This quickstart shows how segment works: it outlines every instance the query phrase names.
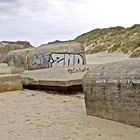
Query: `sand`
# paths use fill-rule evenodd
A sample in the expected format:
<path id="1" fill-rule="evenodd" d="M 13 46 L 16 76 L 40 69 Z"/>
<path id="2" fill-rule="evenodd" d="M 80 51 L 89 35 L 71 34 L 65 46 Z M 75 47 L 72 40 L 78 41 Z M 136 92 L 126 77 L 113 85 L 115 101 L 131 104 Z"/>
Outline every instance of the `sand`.
<path id="1" fill-rule="evenodd" d="M 84 101 L 84 95 L 79 92 L 68 95 L 61 94 L 57 92 L 28 90 L 22 90 L 24 91 L 9 92 L 1 93 L 0 96 L 0 140 L 140 140 L 140 128 L 139 128 L 121 123 L 107 120 L 91 116 L 87 116 L 86 113 Z M 88 63 L 94 63 L 98 64 L 103 63 L 107 63 L 111 61 L 117 61 L 121 59 L 129 59 L 125 56 L 119 57 L 121 56 L 104 55 L 99 54 L 95 55 L 89 56 Z"/>
<path id="2" fill-rule="evenodd" d="M 84 102 L 84 98 L 83 94 L 68 95 L 58 94 L 54 94 L 54 92 L 26 90 L 22 91 L 10 92 L 0 94 L 0 140 L 140 140 L 140 128 L 135 127 L 124 124 L 103 119 L 86 115 L 86 112 Z"/>
<path id="3" fill-rule="evenodd" d="M 115 62 L 123 60 L 126 60 L 130 58 L 125 54 L 121 53 L 112 53 L 102 52 L 104 53 L 99 53 L 91 55 L 91 54 L 86 55 L 87 64 L 103 64 L 108 63 Z"/>

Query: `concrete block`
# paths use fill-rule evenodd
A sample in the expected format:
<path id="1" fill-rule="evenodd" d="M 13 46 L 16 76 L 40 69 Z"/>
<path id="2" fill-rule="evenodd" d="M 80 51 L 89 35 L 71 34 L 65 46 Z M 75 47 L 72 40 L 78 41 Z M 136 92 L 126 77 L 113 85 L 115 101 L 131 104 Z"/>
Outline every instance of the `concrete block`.
<path id="1" fill-rule="evenodd" d="M 11 91 L 22 90 L 23 86 L 22 88 L 21 76 L 16 74 L 2 74 L 4 75 L 0 75 L 0 93 L 3 92 Z"/>
<path id="2" fill-rule="evenodd" d="M 6 56 L 8 52 L 15 50 L 23 49 L 32 47 L 29 42 L 23 41 L 12 42 L 8 41 L 4 41 L 0 42 L 0 63 L 7 63 L 7 59 Z"/>
<path id="3" fill-rule="evenodd" d="M 139 99 L 140 91 L 140 70 L 139 72 L 140 64 L 140 59 L 133 59 L 131 60 L 127 60 L 114 63 L 107 64 L 105 65 L 99 65 L 95 67 L 88 72 L 87 72 L 83 78 L 83 88 L 85 96 L 85 102 L 86 106 L 87 114 L 99 117 L 117 121 L 140 127 L 140 97 Z"/>
<path id="4" fill-rule="evenodd" d="M 57 67 L 71 66 L 80 65 L 84 65 L 86 62 L 86 60 L 83 46 L 81 44 L 72 42 L 68 42 L 70 43 L 65 43 L 51 44 L 43 45 L 39 47 L 31 49 L 22 50 L 14 51 L 9 52 L 7 56 L 8 64 L 11 66 L 20 67 L 24 67 L 25 70 L 31 70 L 48 68 Z"/>

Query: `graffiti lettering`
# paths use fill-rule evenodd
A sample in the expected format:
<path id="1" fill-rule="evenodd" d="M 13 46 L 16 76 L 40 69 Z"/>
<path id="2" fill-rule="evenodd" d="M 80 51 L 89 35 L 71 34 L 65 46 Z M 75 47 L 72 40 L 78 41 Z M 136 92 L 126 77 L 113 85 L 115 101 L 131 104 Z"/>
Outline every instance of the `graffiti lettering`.
<path id="1" fill-rule="evenodd" d="M 34 54 L 32 60 L 32 65 L 42 65 L 43 68 L 56 67 L 66 66 L 79 65 L 83 65 L 84 63 L 83 57 L 79 54 L 65 53 L 54 53 L 50 54 L 47 53 L 43 54 Z"/>
<path id="2" fill-rule="evenodd" d="M 87 67 L 82 67 L 84 68 L 78 67 L 80 68 L 69 68 L 68 71 L 70 73 L 75 73 L 82 72 L 89 71 L 89 68 Z"/>
<path id="3" fill-rule="evenodd" d="M 32 64 L 33 65 L 38 64 L 36 65 L 41 65 L 45 68 L 47 68 L 51 66 L 51 63 L 49 62 L 50 58 L 50 55 L 46 53 L 47 54 L 38 54 L 40 55 L 35 54 L 33 55 Z"/>

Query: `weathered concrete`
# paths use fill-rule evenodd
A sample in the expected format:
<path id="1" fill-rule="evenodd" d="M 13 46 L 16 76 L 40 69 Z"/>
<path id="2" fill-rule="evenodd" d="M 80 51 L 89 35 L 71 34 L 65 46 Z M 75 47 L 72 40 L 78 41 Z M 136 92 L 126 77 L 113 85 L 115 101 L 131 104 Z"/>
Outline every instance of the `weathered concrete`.
<path id="1" fill-rule="evenodd" d="M 21 76 L 16 74 L 2 74 L 4 75 L 0 75 L 0 94 L 2 92 L 13 91 L 18 90 L 22 90 L 22 87 Z"/>
<path id="2" fill-rule="evenodd" d="M 82 90 L 82 81 L 83 75 L 93 66 L 91 65 L 82 65 L 84 66 L 79 66 L 63 67 L 63 68 L 61 67 L 45 69 L 29 71 L 25 71 L 22 76 L 22 80 L 23 86 L 27 88 L 38 89 L 59 90 L 57 91 L 73 91 Z"/>
<path id="3" fill-rule="evenodd" d="M 11 67 L 11 74 L 23 74 L 24 70 L 24 68 L 20 67 L 22 68 Z"/>
<path id="4" fill-rule="evenodd" d="M 0 63 L 0 74 L 21 74 L 25 71 L 24 70 L 21 66 L 21 68 L 11 67 L 7 65 L 9 64 L 5 63 Z"/>
<path id="5" fill-rule="evenodd" d="M 10 51 L 7 55 L 7 57 L 8 65 L 14 67 L 28 69 L 29 65 L 28 67 L 29 61 L 29 56 L 28 58 L 29 51 L 33 50 L 35 48 L 30 48 L 26 49 L 18 50 Z"/>
<path id="6" fill-rule="evenodd" d="M 78 43 L 70 42 L 69 43 L 65 43 L 51 44 L 43 45 L 39 47 L 33 49 L 29 49 L 23 50 L 13 51 L 9 52 L 7 56 L 8 64 L 11 66 L 20 67 L 24 67 L 24 69 L 29 70 L 41 69 L 45 68 L 56 67 L 70 66 L 77 65 L 82 65 L 86 63 L 85 55 L 84 53 L 84 49 L 82 45 Z"/>
<path id="7" fill-rule="evenodd" d="M 83 79 L 83 88 L 85 95 L 85 102 L 86 106 L 87 114 L 117 121 L 140 127 L 140 59 L 133 59 L 131 60 L 127 60 L 115 63 L 112 63 L 104 65 L 100 65 L 96 66 L 91 70 L 84 75 Z"/>
<path id="8" fill-rule="evenodd" d="M 11 68 L 5 63 L 0 63 L 0 74 L 8 74 L 12 73 Z"/>
<path id="9" fill-rule="evenodd" d="M 6 63 L 7 62 L 6 57 L 7 53 L 10 51 L 15 50 L 28 48 L 32 47 L 29 42 L 23 41 L 11 42 L 7 41 L 3 41 L 1 42 L 0 43 L 0 63 Z"/>

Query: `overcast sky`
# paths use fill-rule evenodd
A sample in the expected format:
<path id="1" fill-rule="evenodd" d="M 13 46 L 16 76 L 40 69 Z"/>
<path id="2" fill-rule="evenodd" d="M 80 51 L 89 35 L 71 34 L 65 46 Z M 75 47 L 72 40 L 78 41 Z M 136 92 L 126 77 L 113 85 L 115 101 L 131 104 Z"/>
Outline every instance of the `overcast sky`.
<path id="1" fill-rule="evenodd" d="M 26 40 L 30 41 L 33 45 L 37 46 L 43 43 L 47 43 L 48 41 L 59 40 L 67 40 L 72 39 L 81 34 L 87 32 L 96 28 L 100 28 L 114 26 L 123 26 L 127 27 L 140 22 L 140 0 L 0 0 L 0 40 Z"/>

